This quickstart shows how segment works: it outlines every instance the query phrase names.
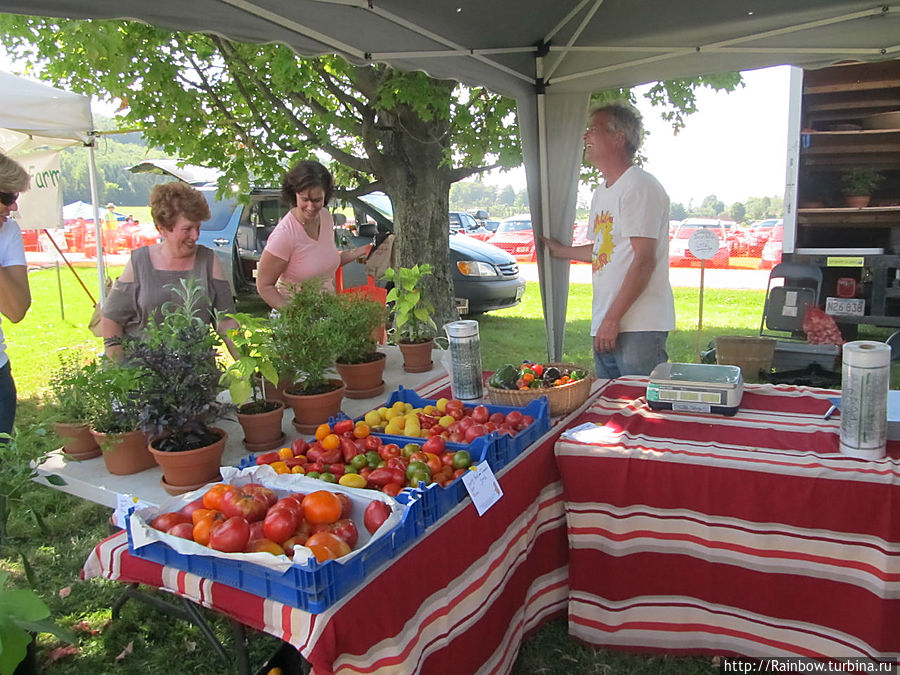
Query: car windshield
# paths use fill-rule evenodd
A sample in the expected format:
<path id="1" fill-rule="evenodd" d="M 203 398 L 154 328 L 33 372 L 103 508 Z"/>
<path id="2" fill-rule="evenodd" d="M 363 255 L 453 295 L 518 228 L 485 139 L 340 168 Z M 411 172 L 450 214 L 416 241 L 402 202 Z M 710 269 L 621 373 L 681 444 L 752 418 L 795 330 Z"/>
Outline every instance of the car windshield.
<path id="1" fill-rule="evenodd" d="M 522 231 L 527 230 L 531 230 L 531 224 L 530 220 L 526 220 L 505 220 L 501 222 L 497 229 L 497 232 Z"/>
<path id="2" fill-rule="evenodd" d="M 676 231 L 675 239 L 689 239 L 694 232 L 699 229 L 708 229 L 716 233 L 716 234 L 721 240 L 723 237 L 722 229 L 720 227 L 691 225 L 683 225 Z"/>
<path id="3" fill-rule="evenodd" d="M 393 209 L 391 200 L 386 194 L 377 192 L 358 197 L 359 199 L 372 207 L 384 216 L 393 222 Z"/>
<path id="4" fill-rule="evenodd" d="M 201 230 L 208 231 L 220 230 L 225 228 L 228 224 L 236 204 L 235 200 L 230 199 L 216 200 L 216 189 L 206 190 L 205 189 L 200 191 L 209 205 L 211 214 L 211 218 L 201 224 Z"/>

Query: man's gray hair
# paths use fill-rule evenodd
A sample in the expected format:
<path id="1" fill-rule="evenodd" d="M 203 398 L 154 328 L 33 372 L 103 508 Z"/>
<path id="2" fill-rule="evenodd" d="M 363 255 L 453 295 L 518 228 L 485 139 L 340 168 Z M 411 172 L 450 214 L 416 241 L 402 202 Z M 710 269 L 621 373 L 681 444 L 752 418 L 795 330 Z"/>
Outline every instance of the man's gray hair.
<path id="1" fill-rule="evenodd" d="M 590 120 L 597 112 L 606 111 L 609 115 L 608 131 L 615 133 L 620 132 L 624 134 L 626 143 L 625 149 L 630 159 L 634 157 L 643 140 L 643 131 L 642 118 L 640 112 L 629 104 L 620 101 L 597 106 L 591 110 Z"/>
<path id="2" fill-rule="evenodd" d="M 0 152 L 0 192 L 18 193 L 28 189 L 30 182 L 30 177 L 26 170 L 18 163 Z"/>

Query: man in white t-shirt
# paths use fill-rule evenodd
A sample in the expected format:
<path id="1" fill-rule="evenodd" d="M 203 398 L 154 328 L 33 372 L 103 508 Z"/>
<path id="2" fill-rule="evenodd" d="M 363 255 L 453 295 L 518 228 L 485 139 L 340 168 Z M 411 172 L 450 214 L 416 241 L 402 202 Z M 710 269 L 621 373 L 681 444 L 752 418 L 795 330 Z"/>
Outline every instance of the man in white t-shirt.
<path id="1" fill-rule="evenodd" d="M 643 135 L 640 115 L 629 106 L 618 103 L 594 109 L 590 116 L 590 125 L 584 135 L 586 159 L 602 173 L 604 182 L 596 188 L 592 199 L 588 232 L 594 243 L 580 246 L 564 245 L 552 238 L 541 238 L 552 256 L 593 263 L 593 301 L 591 334 L 594 339 L 595 370 L 599 378 L 609 378 L 633 374 L 648 374 L 657 364 L 667 361 L 666 342 L 668 332 L 675 327 L 674 299 L 668 276 L 668 241 L 669 197 L 655 178 L 632 163 Z"/>
<path id="2" fill-rule="evenodd" d="M 0 153 L 0 313 L 15 324 L 24 317 L 31 303 L 23 241 L 18 224 L 8 218 L 17 209 L 18 193 L 27 189 L 29 185 L 29 177 L 26 171 L 17 163 Z M 3 334 L 0 327 L 0 433 L 11 433 L 15 417 L 16 403 L 16 391 Z"/>

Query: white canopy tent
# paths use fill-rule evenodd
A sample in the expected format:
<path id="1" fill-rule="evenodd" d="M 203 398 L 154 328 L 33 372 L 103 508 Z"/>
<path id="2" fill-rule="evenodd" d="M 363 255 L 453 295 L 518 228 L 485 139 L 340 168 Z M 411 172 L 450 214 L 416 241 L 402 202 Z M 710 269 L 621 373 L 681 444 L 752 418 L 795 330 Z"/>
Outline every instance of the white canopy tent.
<path id="1" fill-rule="evenodd" d="M 27 222 L 23 226 L 31 229 L 52 227 L 62 223 L 62 200 L 57 180 L 45 181 L 31 165 L 30 159 L 36 149 L 49 148 L 56 150 L 72 146 L 87 146 L 89 150 L 89 169 L 94 219 L 97 229 L 99 293 L 102 301 L 105 289 L 98 210 L 93 138 L 93 123 L 89 97 L 55 88 L 4 72 L 0 72 L 0 89 L 4 96 L 4 105 L 0 111 L 0 151 L 19 160 L 32 175 L 32 188 L 20 196 L 19 205 L 23 218 L 16 219 Z M 48 220 L 46 205 L 52 200 L 52 212 Z M 28 218 L 28 213 L 42 213 L 40 218 Z"/>
<path id="2" fill-rule="evenodd" d="M 484 86 L 517 99 L 533 226 L 537 234 L 549 234 L 568 242 L 572 234 L 583 129 L 591 92 L 675 78 L 783 64 L 818 66 L 845 59 L 872 60 L 900 57 L 900 13 L 888 5 L 867 0 L 640 0 L 456 0 L 452 3 L 411 0 L 167 0 L 148 3 L 137 0 L 5 0 L 3 11 L 77 18 L 133 18 L 172 29 L 217 33 L 241 41 L 286 43 L 302 55 L 337 53 L 353 62 L 384 62 L 405 70 L 423 70 L 434 76 Z M 568 263 L 538 257 L 551 360 L 561 358 L 568 280 Z"/>

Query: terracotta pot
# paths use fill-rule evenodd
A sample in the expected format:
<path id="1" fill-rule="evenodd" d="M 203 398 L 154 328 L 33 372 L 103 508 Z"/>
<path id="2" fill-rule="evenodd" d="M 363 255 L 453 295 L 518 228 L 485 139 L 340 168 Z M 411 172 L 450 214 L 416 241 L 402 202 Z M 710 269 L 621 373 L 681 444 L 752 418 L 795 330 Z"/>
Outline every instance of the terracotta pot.
<path id="1" fill-rule="evenodd" d="M 284 397 L 283 395 L 285 388 L 291 384 L 290 379 L 279 379 L 277 388 L 270 383 L 269 381 L 264 379 L 263 382 L 263 394 L 266 401 L 275 401 L 285 403 Z"/>
<path id="2" fill-rule="evenodd" d="M 868 206 L 871 198 L 870 195 L 849 195 L 844 197 L 844 202 L 847 207 L 852 208 L 864 208 Z"/>
<path id="3" fill-rule="evenodd" d="M 245 413 L 241 411 L 247 404 L 238 408 L 237 415 L 238 420 L 242 427 L 245 437 L 243 443 L 248 452 L 262 452 L 278 447 L 283 443 L 285 436 L 282 430 L 282 424 L 285 405 L 282 401 L 266 401 L 270 403 L 276 403 L 278 407 L 272 410 L 258 413 Z"/>
<path id="4" fill-rule="evenodd" d="M 63 442 L 62 449 L 67 456 L 76 460 L 83 460 L 97 457 L 101 454 L 101 450 L 93 436 L 87 424 L 74 424 L 57 422 L 53 424 L 56 433 Z"/>
<path id="5" fill-rule="evenodd" d="M 192 450 L 169 452 L 158 451 L 154 446 L 156 439 L 152 439 L 148 447 L 156 462 L 162 468 L 164 485 L 171 494 L 177 494 L 189 491 L 210 482 L 221 480 L 219 469 L 227 438 L 227 433 L 220 428 L 210 427 L 211 431 L 219 434 L 220 438 L 210 445 Z M 171 492 L 170 488 L 174 490 L 180 490 L 180 492 Z"/>
<path id="6" fill-rule="evenodd" d="M 433 366 L 431 355 L 433 344 L 433 339 L 428 339 L 427 341 L 419 343 L 409 343 L 402 341 L 398 343 L 404 360 L 403 367 L 406 372 L 416 373 L 429 371 Z"/>
<path id="7" fill-rule="evenodd" d="M 341 404 L 346 388 L 341 380 L 331 379 L 327 381 L 334 386 L 333 390 L 319 394 L 307 395 L 295 395 L 286 390 L 284 394 L 286 402 L 294 411 L 294 417 L 293 424 L 300 434 L 308 434 L 313 433 L 318 425 L 327 422 L 329 418 L 340 412 Z"/>
<path id="8" fill-rule="evenodd" d="M 148 440 L 145 432 L 137 431 L 109 434 L 99 432 L 92 430 L 93 436 L 101 449 L 106 467 L 109 473 L 117 475 L 128 475 L 140 472 L 156 466 L 156 462 L 148 447 Z"/>
<path id="9" fill-rule="evenodd" d="M 356 364 L 335 363 L 337 370 L 346 386 L 345 396 L 353 399 L 370 398 L 382 393 L 386 387 L 383 378 L 386 361 L 386 354 L 378 352 L 375 360 Z"/>

